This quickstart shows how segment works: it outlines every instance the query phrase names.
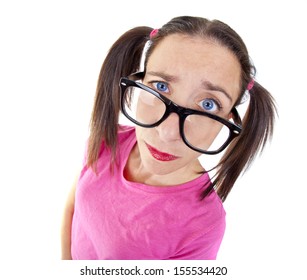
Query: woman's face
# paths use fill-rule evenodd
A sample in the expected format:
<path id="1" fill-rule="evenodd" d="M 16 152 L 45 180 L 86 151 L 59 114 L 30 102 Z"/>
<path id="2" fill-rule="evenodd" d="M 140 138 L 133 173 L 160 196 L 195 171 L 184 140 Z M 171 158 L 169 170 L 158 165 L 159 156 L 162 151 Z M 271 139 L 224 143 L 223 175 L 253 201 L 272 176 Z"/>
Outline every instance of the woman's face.
<path id="1" fill-rule="evenodd" d="M 180 106 L 201 111 L 205 111 L 216 114 L 226 119 L 230 117 L 230 112 L 239 95 L 241 69 L 237 58 L 226 48 L 211 40 L 205 40 L 199 37 L 193 37 L 182 35 L 171 35 L 162 40 L 154 50 L 148 61 L 146 72 L 143 83 L 159 92 Z M 200 154 L 186 146 L 181 138 L 179 130 L 179 118 L 177 114 L 173 113 L 157 127 L 149 128 L 136 127 L 137 145 L 133 151 L 139 160 L 138 169 L 149 177 L 154 178 L 146 183 L 163 184 L 169 182 L 176 184 L 188 181 L 196 177 L 197 172 L 202 171 L 198 159 Z M 218 132 L 210 129 L 206 141 L 211 144 Z"/>

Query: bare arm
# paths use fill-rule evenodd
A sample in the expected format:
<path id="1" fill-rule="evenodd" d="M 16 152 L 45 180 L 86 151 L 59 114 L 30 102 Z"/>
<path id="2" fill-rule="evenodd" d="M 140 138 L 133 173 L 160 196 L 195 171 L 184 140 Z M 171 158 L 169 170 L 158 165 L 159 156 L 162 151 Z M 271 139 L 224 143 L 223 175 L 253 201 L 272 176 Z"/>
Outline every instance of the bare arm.
<path id="1" fill-rule="evenodd" d="M 78 177 L 76 177 L 71 190 L 70 190 L 64 210 L 63 221 L 62 219 L 61 238 L 62 256 L 62 260 L 70 260 L 72 259 L 71 252 L 71 231 L 72 221 L 74 210 L 75 197 L 75 193 Z"/>

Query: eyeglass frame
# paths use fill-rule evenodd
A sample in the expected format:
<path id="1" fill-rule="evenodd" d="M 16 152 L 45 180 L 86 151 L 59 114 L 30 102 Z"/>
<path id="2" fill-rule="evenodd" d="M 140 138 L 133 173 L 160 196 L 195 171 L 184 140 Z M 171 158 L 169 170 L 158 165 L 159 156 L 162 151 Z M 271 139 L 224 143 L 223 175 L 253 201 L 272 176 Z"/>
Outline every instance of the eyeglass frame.
<path id="1" fill-rule="evenodd" d="M 121 97 L 121 110 L 124 115 L 131 121 L 135 124 L 145 128 L 151 128 L 155 127 L 159 125 L 165 120 L 166 120 L 171 113 L 176 113 L 179 117 L 179 129 L 180 135 L 184 143 L 190 148 L 195 151 L 203 154 L 214 155 L 219 153 L 223 151 L 230 143 L 233 139 L 240 135 L 242 131 L 242 122 L 237 110 L 234 106 L 231 111 L 232 117 L 235 123 L 230 122 L 230 121 L 216 115 L 210 113 L 183 107 L 177 104 L 158 92 L 151 88 L 141 83 L 136 81 L 144 78 L 146 72 L 137 72 L 125 77 L 121 77 L 120 81 Z M 228 127 L 230 133 L 225 143 L 218 149 L 214 151 L 205 151 L 191 145 L 186 138 L 184 132 L 184 125 L 185 119 L 190 115 L 201 115 L 217 121 Z M 133 118 L 126 112 L 125 107 L 126 102 L 125 98 L 126 94 L 125 93 L 127 88 L 132 86 L 139 88 L 148 92 L 152 94 L 162 101 L 165 104 L 166 108 L 165 112 L 161 119 L 154 123 L 149 125 L 145 124 L 139 122 Z"/>

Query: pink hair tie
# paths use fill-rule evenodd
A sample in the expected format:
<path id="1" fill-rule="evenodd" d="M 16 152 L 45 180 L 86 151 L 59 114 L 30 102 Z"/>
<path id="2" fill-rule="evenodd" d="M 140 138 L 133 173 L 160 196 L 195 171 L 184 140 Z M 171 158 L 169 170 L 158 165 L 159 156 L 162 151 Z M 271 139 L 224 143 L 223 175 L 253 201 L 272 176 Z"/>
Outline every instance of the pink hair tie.
<path id="1" fill-rule="evenodd" d="M 251 79 L 247 86 L 247 90 L 250 91 L 253 87 L 255 82 L 254 79 Z"/>
<path id="2" fill-rule="evenodd" d="M 150 38 L 151 40 L 154 36 L 155 37 L 159 30 L 157 29 L 153 29 L 150 34 Z"/>

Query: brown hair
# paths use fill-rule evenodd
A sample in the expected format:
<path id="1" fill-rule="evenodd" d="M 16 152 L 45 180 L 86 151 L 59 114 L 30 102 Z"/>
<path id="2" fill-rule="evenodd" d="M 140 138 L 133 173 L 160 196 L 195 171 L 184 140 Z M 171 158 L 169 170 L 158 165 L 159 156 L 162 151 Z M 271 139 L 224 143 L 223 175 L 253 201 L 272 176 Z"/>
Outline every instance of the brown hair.
<path id="1" fill-rule="evenodd" d="M 112 152 L 112 165 L 116 154 L 117 140 L 118 120 L 120 108 L 120 94 L 119 81 L 121 77 L 126 76 L 139 70 L 141 60 L 144 47 L 153 28 L 143 26 L 134 28 L 123 34 L 112 46 L 102 66 L 99 76 L 94 106 L 91 121 L 87 164 L 94 168 L 100 153 L 102 140 Z M 205 186 L 202 196 L 204 199 L 214 188 L 223 202 L 226 198 L 240 174 L 248 168 L 258 153 L 262 151 L 266 143 L 272 135 L 276 109 L 273 98 L 268 91 L 256 81 L 250 92 L 250 99 L 247 111 L 243 119 L 241 135 L 234 140 L 229 146 L 219 162 L 214 179 L 209 186 Z M 236 32 L 223 22 L 216 20 L 211 21 L 203 18 L 185 16 L 183 17 L 176 17 L 160 28 L 158 32 L 151 40 L 145 55 L 144 71 L 146 72 L 147 61 L 153 51 L 162 39 L 171 34 L 177 33 L 192 36 L 199 36 L 210 39 L 226 47 L 234 53 L 241 66 L 241 92 L 235 106 L 239 105 L 249 83 L 255 74 L 255 68 L 251 63 L 247 49 L 242 39 Z"/>

